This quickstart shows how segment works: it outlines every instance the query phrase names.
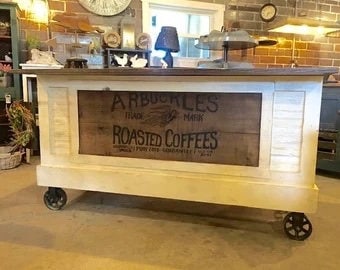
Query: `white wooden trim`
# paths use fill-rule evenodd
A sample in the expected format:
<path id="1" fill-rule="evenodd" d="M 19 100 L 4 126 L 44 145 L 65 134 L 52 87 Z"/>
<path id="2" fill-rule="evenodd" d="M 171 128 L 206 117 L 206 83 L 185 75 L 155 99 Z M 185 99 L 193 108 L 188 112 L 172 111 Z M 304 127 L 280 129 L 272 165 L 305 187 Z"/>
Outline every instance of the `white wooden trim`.
<path id="1" fill-rule="evenodd" d="M 143 28 L 143 32 L 147 33 L 150 31 L 149 27 L 150 11 L 150 7 L 153 5 L 163 6 L 167 6 L 171 7 L 172 6 L 190 10 L 195 11 L 202 13 L 202 11 L 206 11 L 206 13 L 212 15 L 213 19 L 211 23 L 213 29 L 220 29 L 223 24 L 224 20 L 224 16 L 225 6 L 221 4 L 205 3 L 206 2 L 191 1 L 169 0 L 142 0 L 142 12 L 143 14 L 142 18 Z"/>
<path id="2" fill-rule="evenodd" d="M 41 164 L 38 168 L 37 177 L 38 185 L 130 194 L 199 201 L 302 212 L 312 212 L 316 211 L 318 190 L 315 184 L 315 168 L 319 115 L 321 100 L 322 76 L 184 76 L 172 77 L 156 76 L 86 76 L 38 75 L 39 112 L 41 117 L 40 133 L 41 153 Z M 88 90 L 102 91 L 108 87 L 112 91 L 132 91 L 139 90 L 152 91 L 242 93 L 262 93 L 260 149 L 259 166 L 255 167 L 156 160 L 78 154 L 79 139 L 77 91 Z M 274 144 L 281 141 L 274 138 L 282 135 L 274 129 L 276 119 L 289 119 L 296 116 L 301 120 L 295 133 L 294 125 L 287 129 L 288 134 L 297 137 L 296 147 L 292 149 L 294 157 L 290 157 L 289 149 L 284 149 L 283 167 L 279 163 L 273 164 L 273 156 L 281 153 Z M 299 106 L 291 106 L 290 98 L 295 103 Z M 290 159 L 294 165 L 287 166 Z M 276 95 L 281 100 L 274 100 Z"/>
<path id="3" fill-rule="evenodd" d="M 211 30 L 219 30 L 224 24 L 224 17 L 225 5 L 219 4 L 201 2 L 197 1 L 177 0 L 142 0 L 142 28 L 144 33 L 149 33 L 150 31 L 149 25 L 150 15 L 150 7 L 154 6 L 171 7 L 177 7 L 184 10 L 189 10 L 193 12 L 209 14 L 211 16 L 210 20 L 211 26 Z M 211 58 L 215 58 L 220 57 L 221 53 L 212 51 Z"/>

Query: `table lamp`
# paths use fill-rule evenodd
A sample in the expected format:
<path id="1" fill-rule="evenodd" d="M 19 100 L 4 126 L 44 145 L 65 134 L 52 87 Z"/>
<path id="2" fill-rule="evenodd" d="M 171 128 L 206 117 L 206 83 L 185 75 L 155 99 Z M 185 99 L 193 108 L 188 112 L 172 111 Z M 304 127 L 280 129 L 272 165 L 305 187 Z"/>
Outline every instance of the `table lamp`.
<path id="1" fill-rule="evenodd" d="M 155 49 L 158 50 L 164 50 L 166 53 L 163 59 L 166 62 L 168 67 L 171 68 L 173 67 L 173 58 L 171 54 L 171 52 L 177 52 L 180 50 L 178 36 L 177 31 L 175 27 L 167 26 L 162 26 L 161 31 L 158 36 L 155 45 Z"/>

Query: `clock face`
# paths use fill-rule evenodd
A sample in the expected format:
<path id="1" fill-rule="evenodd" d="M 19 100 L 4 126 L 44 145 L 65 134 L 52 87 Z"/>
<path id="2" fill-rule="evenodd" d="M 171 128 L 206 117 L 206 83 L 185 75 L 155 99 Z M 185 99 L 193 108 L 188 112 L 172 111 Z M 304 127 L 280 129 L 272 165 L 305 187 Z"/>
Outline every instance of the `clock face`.
<path id="1" fill-rule="evenodd" d="M 276 16 L 277 10 L 276 6 L 274 4 L 268 3 L 264 5 L 263 5 L 260 10 L 260 16 L 263 21 L 268 22 L 273 21 Z"/>
<path id="2" fill-rule="evenodd" d="M 78 0 L 79 2 L 84 8 L 93 13 L 104 16 L 112 16 L 117 14 L 121 12 L 126 9 L 132 0 Z"/>

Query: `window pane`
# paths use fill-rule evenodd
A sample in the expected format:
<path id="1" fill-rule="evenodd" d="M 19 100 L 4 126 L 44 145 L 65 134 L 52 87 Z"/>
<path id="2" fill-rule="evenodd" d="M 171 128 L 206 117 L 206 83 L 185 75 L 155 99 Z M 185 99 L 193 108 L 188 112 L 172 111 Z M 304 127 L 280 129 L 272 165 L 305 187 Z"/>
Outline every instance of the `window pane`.
<path id="1" fill-rule="evenodd" d="M 198 49 L 194 46 L 195 42 L 195 38 L 191 38 L 181 37 L 179 39 L 181 51 L 176 54 L 173 54 L 174 56 L 183 57 L 205 58 L 209 58 L 209 54 L 210 55 L 208 50 L 204 50 Z"/>
<path id="2" fill-rule="evenodd" d="M 151 28 L 150 34 L 153 42 L 152 48 L 154 48 L 154 44 L 160 31 L 162 26 L 171 26 L 176 27 L 179 36 L 180 44 L 180 53 L 172 55 L 183 57 L 209 57 L 209 51 L 205 51 L 198 49 L 194 47 L 194 39 L 199 37 L 200 35 L 204 35 L 210 33 L 210 15 L 188 13 L 167 8 L 152 7 L 151 10 L 151 16 L 150 20 Z M 165 52 L 153 50 L 153 55 L 156 56 L 163 57 Z"/>
<path id="3" fill-rule="evenodd" d="M 151 15 L 154 19 L 153 26 L 152 24 L 152 29 L 159 32 L 162 26 L 172 26 L 176 27 L 178 32 L 182 32 L 186 33 L 188 22 L 187 16 L 185 13 L 168 10 L 158 9 L 152 9 L 151 11 Z"/>
<path id="4" fill-rule="evenodd" d="M 188 32 L 189 34 L 202 35 L 208 34 L 210 31 L 209 32 L 210 26 L 210 20 L 209 16 L 196 15 L 192 15 L 188 14 L 188 24 L 189 22 Z"/>

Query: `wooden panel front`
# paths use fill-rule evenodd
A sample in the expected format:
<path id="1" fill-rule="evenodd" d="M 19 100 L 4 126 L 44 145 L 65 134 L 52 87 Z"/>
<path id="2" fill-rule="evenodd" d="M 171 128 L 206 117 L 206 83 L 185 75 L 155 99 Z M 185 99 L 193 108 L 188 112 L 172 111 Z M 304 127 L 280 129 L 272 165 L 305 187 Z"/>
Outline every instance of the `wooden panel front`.
<path id="1" fill-rule="evenodd" d="M 258 166 L 262 94 L 258 93 L 205 93 L 171 92 L 83 91 L 78 91 L 79 133 L 79 154 L 85 154 L 150 159 L 237 165 L 252 166 Z"/>

